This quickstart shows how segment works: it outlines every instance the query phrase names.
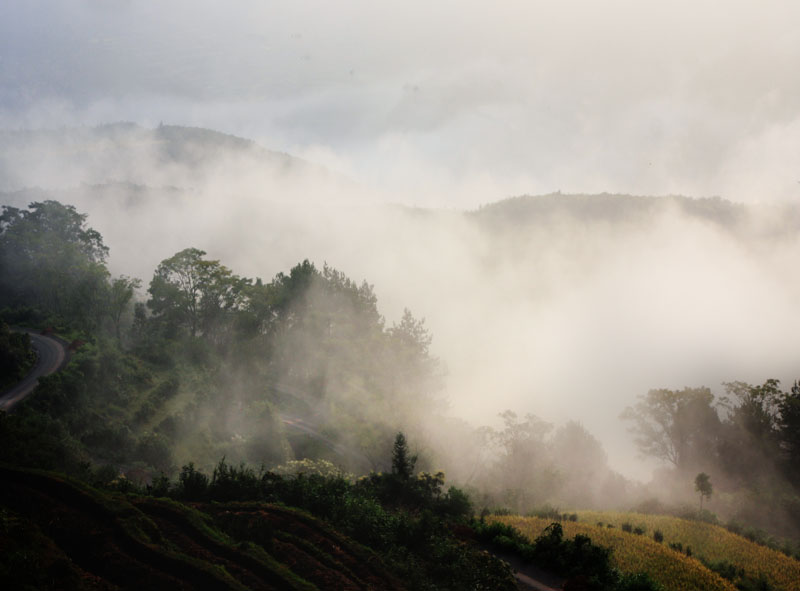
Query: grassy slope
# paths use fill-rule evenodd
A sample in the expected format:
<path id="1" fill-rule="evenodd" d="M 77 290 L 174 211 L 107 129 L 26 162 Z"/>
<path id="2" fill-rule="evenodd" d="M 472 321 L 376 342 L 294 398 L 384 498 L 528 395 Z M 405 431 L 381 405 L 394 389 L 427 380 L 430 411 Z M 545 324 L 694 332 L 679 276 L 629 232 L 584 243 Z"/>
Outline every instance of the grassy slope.
<path id="1" fill-rule="evenodd" d="M 580 511 L 578 522 L 562 522 L 565 535 L 571 537 L 577 534 L 585 534 L 597 543 L 615 548 L 613 558 L 617 566 L 625 572 L 646 571 L 669 590 L 735 589 L 731 584 L 707 569 L 698 559 L 702 558 L 710 562 L 727 561 L 743 569 L 750 575 L 757 576 L 762 573 L 775 588 L 790 591 L 800 591 L 800 562 L 778 552 L 751 542 L 718 526 L 669 516 L 614 512 Z M 493 518 L 517 527 L 531 538 L 537 537 L 552 520 L 531 517 L 508 516 Z M 668 547 L 672 543 L 679 543 L 685 548 L 690 546 L 694 555 L 690 558 Z M 622 531 L 621 527 L 624 522 L 645 529 L 643 536 Z M 663 543 L 653 541 L 653 533 L 657 530 L 663 533 Z"/>
<path id="2" fill-rule="evenodd" d="M 719 526 L 706 523 L 691 521 L 669 516 L 631 513 L 578 511 L 579 520 L 587 525 L 601 522 L 613 524 L 617 529 L 626 522 L 646 529 L 646 536 L 651 538 L 655 530 L 661 531 L 664 537 L 664 544 L 677 543 L 691 547 L 694 555 L 713 562 L 726 560 L 744 569 L 748 573 L 755 575 L 762 573 L 776 587 L 792 591 L 800 591 L 800 562 L 777 551 L 754 543 Z"/>
<path id="3" fill-rule="evenodd" d="M 612 559 L 617 567 L 624 572 L 646 571 L 655 580 L 663 585 L 666 591 L 735 591 L 735 587 L 697 561 L 670 549 L 664 544 L 658 544 L 651 538 L 625 533 L 618 528 L 612 529 L 604 528 L 580 522 L 562 522 L 565 537 L 573 537 L 577 534 L 587 535 L 597 544 L 613 547 L 614 551 Z M 533 540 L 553 521 L 551 520 L 532 517 L 510 516 L 499 516 L 492 518 L 517 528 Z"/>
<path id="4" fill-rule="evenodd" d="M 26 589 L 263 589 L 308 591 L 319 588 L 356 589 L 401 589 L 374 554 L 341 536 L 313 518 L 293 510 L 262 505 L 243 508 L 214 506 L 214 517 L 194 508 L 168 500 L 104 493 L 52 474 L 0 467 L 0 546 L 0 587 Z M 238 525 L 255 525 L 262 537 L 248 542 L 245 535 L 235 541 L 221 530 L 236 531 L 224 517 L 238 513 L 245 515 Z"/>

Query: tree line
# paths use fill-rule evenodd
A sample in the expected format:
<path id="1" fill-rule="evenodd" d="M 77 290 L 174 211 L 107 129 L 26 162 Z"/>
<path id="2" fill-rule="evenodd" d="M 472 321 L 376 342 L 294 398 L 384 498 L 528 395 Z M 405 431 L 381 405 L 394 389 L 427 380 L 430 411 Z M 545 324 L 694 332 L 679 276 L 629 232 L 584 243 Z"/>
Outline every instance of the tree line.
<path id="1" fill-rule="evenodd" d="M 738 505 L 732 509 L 733 514 L 746 522 L 762 523 L 791 536 L 800 535 L 800 383 L 796 382 L 786 391 L 777 379 L 768 379 L 763 384 L 753 385 L 738 381 L 725 383 L 725 394 L 717 399 L 708 387 L 684 388 L 680 390 L 654 389 L 639 397 L 637 403 L 625 409 L 621 416 L 629 425 L 641 454 L 662 461 L 682 481 L 699 472 L 712 480 L 717 490 L 735 495 Z"/>
<path id="2" fill-rule="evenodd" d="M 161 261 L 146 287 L 140 279 L 124 276 L 112 277 L 107 266 L 109 251 L 100 235 L 74 207 L 51 200 L 31 203 L 27 210 L 4 205 L 0 221 L 0 308 L 8 322 L 39 327 L 52 326 L 86 342 L 65 372 L 46 380 L 28 406 L 64 421 L 80 444 L 103 449 L 108 461 L 123 462 L 135 458 L 159 469 L 176 469 L 172 452 L 177 448 L 241 460 L 267 463 L 331 452 L 319 440 L 290 435 L 280 423 L 281 413 L 305 418 L 339 449 L 350 449 L 372 467 L 380 468 L 397 429 L 412 429 L 416 417 L 440 407 L 441 367 L 429 349 L 431 338 L 423 322 L 406 310 L 399 320 L 389 325 L 380 313 L 372 285 L 354 282 L 339 270 L 305 260 L 268 281 L 241 276 L 199 248 L 188 247 Z M 89 423 L 82 418 L 90 411 L 105 419 Z"/>

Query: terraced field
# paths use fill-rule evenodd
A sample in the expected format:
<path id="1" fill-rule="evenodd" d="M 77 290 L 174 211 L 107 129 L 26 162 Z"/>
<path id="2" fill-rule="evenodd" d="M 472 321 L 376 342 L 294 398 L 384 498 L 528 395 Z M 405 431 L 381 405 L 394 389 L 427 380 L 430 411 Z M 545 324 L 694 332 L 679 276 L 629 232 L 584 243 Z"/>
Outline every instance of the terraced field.
<path id="1" fill-rule="evenodd" d="M 0 588 L 6 589 L 111 590 L 123 589 L 282 590 L 311 591 L 316 589 L 369 590 L 402 590 L 402 585 L 387 571 L 376 554 L 344 537 L 313 517 L 292 509 L 265 504 L 253 505 L 235 504 L 191 507 L 171 500 L 103 492 L 52 474 L 0 466 Z M 237 540 L 226 532 L 240 533 Z"/>
<path id="2" fill-rule="evenodd" d="M 658 529 L 663 535 L 665 545 L 678 543 L 685 547 L 691 547 L 694 556 L 713 562 L 727 560 L 753 575 L 763 574 L 772 585 L 788 591 L 800 591 L 800 562 L 780 552 L 754 543 L 719 526 L 662 515 L 650 515 L 634 513 L 578 511 L 579 522 L 587 524 L 595 524 L 599 522 L 619 528 L 625 523 L 645 529 L 644 536 L 652 538 L 654 532 Z"/>
<path id="3" fill-rule="evenodd" d="M 743 569 L 747 575 L 756 577 L 762 574 L 774 588 L 789 591 L 800 591 L 800 562 L 781 553 L 758 545 L 717 526 L 670 517 L 630 513 L 596 512 L 578 512 L 579 522 L 562 522 L 565 536 L 570 537 L 580 534 L 589 536 L 593 542 L 614 548 L 613 559 L 617 567 L 626 572 L 646 571 L 668 591 L 707 591 L 716 590 L 735 591 L 736 587 L 703 565 L 698 558 L 714 562 L 725 560 Z M 493 519 L 516 527 L 532 539 L 537 538 L 552 520 L 533 517 L 509 516 L 498 516 Z M 639 535 L 621 530 L 624 523 L 643 528 L 644 533 Z M 663 542 L 657 542 L 652 538 L 656 529 L 663 533 Z M 680 543 L 685 552 L 674 551 L 668 546 Z M 685 549 L 688 545 L 692 551 L 692 557 L 686 556 Z"/>

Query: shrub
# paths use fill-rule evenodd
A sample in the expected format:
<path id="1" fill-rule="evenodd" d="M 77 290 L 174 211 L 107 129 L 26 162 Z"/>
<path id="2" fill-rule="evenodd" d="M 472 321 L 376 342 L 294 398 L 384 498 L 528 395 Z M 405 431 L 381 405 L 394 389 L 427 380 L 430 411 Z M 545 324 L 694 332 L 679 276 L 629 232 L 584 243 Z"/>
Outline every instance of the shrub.
<path id="1" fill-rule="evenodd" d="M 662 543 L 664 538 L 663 533 L 659 530 L 655 530 L 653 534 L 653 539 L 658 543 Z"/>
<path id="2" fill-rule="evenodd" d="M 212 478 L 208 488 L 209 497 L 213 500 L 220 501 L 238 501 L 257 500 L 261 495 L 261 477 L 243 463 L 237 467 L 227 465 L 224 456 L 214 470 Z"/>
<path id="3" fill-rule="evenodd" d="M 632 525 L 626 522 L 621 525 L 621 527 L 622 531 L 626 532 L 631 533 L 633 529 Z"/>
<path id="4" fill-rule="evenodd" d="M 642 572 L 641 573 L 625 574 L 621 575 L 620 580 L 614 588 L 614 591 L 659 591 L 662 587 L 652 579 L 649 574 Z"/>
<path id="5" fill-rule="evenodd" d="M 207 496 L 209 480 L 207 476 L 201 472 L 195 469 L 194 463 L 190 462 L 189 464 L 182 467 L 179 477 L 177 492 L 178 497 L 185 500 L 204 500 Z"/>
<path id="6" fill-rule="evenodd" d="M 742 524 L 736 521 L 729 521 L 725 526 L 727 530 L 734 534 L 741 535 L 743 530 Z"/>

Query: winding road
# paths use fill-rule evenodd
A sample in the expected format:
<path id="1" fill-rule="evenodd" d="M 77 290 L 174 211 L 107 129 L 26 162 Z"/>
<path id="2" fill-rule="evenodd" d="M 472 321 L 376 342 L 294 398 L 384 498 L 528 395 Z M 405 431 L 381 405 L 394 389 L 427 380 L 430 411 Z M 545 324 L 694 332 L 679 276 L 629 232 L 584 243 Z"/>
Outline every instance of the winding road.
<path id="1" fill-rule="evenodd" d="M 12 407 L 31 393 L 37 385 L 40 377 L 49 375 L 62 368 L 68 360 L 68 350 L 65 342 L 52 336 L 45 336 L 31 330 L 21 329 L 20 332 L 24 332 L 30 335 L 32 346 L 37 356 L 36 362 L 30 372 L 18 383 L 0 394 L 0 409 L 10 411 Z"/>

